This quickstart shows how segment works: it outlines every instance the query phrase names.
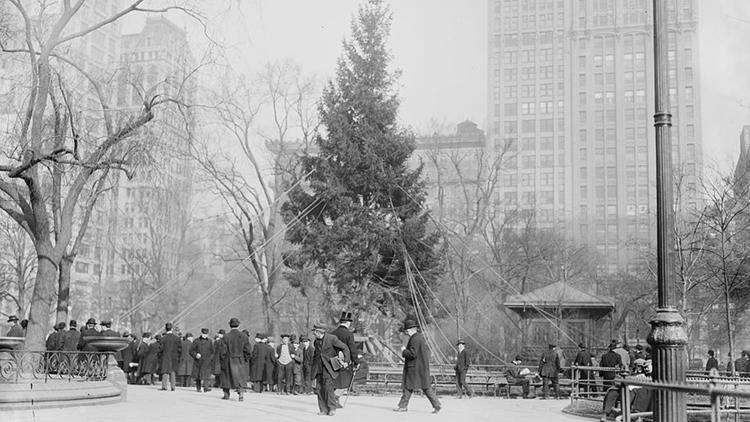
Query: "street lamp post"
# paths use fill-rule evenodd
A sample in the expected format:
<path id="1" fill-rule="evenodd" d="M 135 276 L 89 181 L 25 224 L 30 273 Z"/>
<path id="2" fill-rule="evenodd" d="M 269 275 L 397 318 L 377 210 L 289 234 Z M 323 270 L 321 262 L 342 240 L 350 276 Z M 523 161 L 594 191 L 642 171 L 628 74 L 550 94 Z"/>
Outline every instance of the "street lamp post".
<path id="1" fill-rule="evenodd" d="M 658 275 L 658 305 L 655 316 L 651 323 L 652 328 L 647 341 L 652 345 L 653 377 L 655 381 L 681 383 L 685 381 L 686 358 L 685 349 L 687 338 L 684 321 L 675 304 L 673 280 L 673 252 L 674 246 L 673 231 L 672 158 L 671 139 L 671 120 L 669 94 L 668 55 L 667 0 L 653 0 L 654 24 L 655 106 L 654 124 L 656 135 L 656 181 L 657 203 L 657 253 Z M 656 390 L 654 408 L 654 420 L 658 422 L 685 422 L 687 419 L 685 397 L 684 393 Z"/>

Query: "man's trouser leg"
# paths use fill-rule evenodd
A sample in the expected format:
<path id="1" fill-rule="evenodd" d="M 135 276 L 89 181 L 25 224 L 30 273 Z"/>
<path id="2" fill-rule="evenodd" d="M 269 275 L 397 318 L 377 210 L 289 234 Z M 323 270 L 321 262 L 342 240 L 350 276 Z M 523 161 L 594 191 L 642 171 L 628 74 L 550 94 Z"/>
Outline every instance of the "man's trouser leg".
<path id="1" fill-rule="evenodd" d="M 412 394 L 412 390 L 406 389 L 404 389 L 402 395 L 398 404 L 398 408 L 402 408 L 404 409 L 408 408 L 409 401 Z"/>
<path id="2" fill-rule="evenodd" d="M 201 381 L 200 379 L 196 379 L 196 390 L 197 392 L 201 392 Z"/>
<path id="3" fill-rule="evenodd" d="M 167 373 L 163 373 L 162 375 L 161 373 L 161 384 L 162 384 L 161 388 L 164 390 L 168 389 L 167 388 L 168 380 L 169 376 Z"/>
<path id="4" fill-rule="evenodd" d="M 335 398 L 333 380 L 327 372 L 323 368 L 323 373 L 318 375 L 317 379 L 319 384 L 318 395 L 318 403 L 320 411 L 327 413 L 336 409 L 336 405 Z"/>
<path id="5" fill-rule="evenodd" d="M 173 370 L 173 372 L 170 372 L 169 375 L 170 383 L 171 387 L 170 387 L 172 391 L 174 391 L 176 386 L 176 374 Z"/>
<path id="6" fill-rule="evenodd" d="M 462 398 L 463 396 L 463 382 L 462 377 L 463 373 L 460 371 L 456 371 L 456 380 L 457 398 Z"/>
<path id="7" fill-rule="evenodd" d="M 559 387 L 559 379 L 558 377 L 555 377 L 551 378 L 552 385 L 554 390 L 556 399 L 558 399 L 560 398 Z"/>
<path id="8" fill-rule="evenodd" d="M 426 389 L 423 389 L 423 392 L 430 402 L 433 408 L 435 409 L 439 409 L 441 408 L 441 404 L 434 390 L 430 387 Z"/>
<path id="9" fill-rule="evenodd" d="M 286 365 L 285 372 L 285 392 L 290 394 L 294 392 L 294 363 L 290 363 Z"/>
<path id="10" fill-rule="evenodd" d="M 543 396 L 545 399 L 548 398 L 549 394 L 549 381 L 550 381 L 548 377 L 542 377 Z"/>

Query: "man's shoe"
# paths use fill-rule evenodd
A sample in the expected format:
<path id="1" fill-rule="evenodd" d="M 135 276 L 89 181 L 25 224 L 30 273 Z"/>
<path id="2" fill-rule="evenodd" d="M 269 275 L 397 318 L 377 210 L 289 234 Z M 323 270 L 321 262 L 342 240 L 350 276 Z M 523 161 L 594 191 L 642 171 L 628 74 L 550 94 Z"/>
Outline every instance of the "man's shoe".
<path id="1" fill-rule="evenodd" d="M 328 415 L 328 412 L 326 412 L 320 411 L 322 412 L 318 412 L 317 415 L 321 416 Z"/>
<path id="2" fill-rule="evenodd" d="M 335 408 L 338 409 L 340 409 L 344 407 L 340 404 L 341 403 L 337 401 L 335 404 Z"/>
<path id="3" fill-rule="evenodd" d="M 393 409 L 394 412 L 407 412 L 407 408 L 398 407 L 398 408 Z"/>
<path id="4" fill-rule="evenodd" d="M 437 407 L 433 409 L 432 413 L 435 414 L 439 413 L 441 411 L 441 407 Z"/>
<path id="5" fill-rule="evenodd" d="M 327 413 L 329 417 L 330 416 L 334 416 L 336 412 L 334 411 L 336 410 L 332 410 Z"/>

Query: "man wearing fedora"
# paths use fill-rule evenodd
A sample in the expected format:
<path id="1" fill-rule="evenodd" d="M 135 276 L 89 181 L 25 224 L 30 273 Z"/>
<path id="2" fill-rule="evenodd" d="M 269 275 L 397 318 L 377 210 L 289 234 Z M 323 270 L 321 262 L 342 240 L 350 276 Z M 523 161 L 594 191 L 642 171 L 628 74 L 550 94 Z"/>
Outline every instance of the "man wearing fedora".
<path id="1" fill-rule="evenodd" d="M 470 366 L 470 358 L 465 348 L 465 341 L 460 339 L 457 342 L 457 348 L 458 350 L 456 364 L 454 368 L 456 375 L 457 398 L 462 399 L 465 390 L 467 397 L 472 398 L 473 393 L 469 386 L 466 383 L 466 375 Z"/>
<path id="2" fill-rule="evenodd" d="M 11 327 L 5 336 L 9 337 L 24 337 L 24 332 L 22 327 L 18 324 L 19 318 L 15 315 L 10 315 L 7 322 L 11 324 Z"/>
<path id="3" fill-rule="evenodd" d="M 110 320 L 103 320 L 100 324 L 100 326 L 104 329 L 98 335 L 103 336 L 120 337 L 121 335 L 122 334 L 117 331 L 116 331 L 111 328 L 112 324 Z"/>
<path id="4" fill-rule="evenodd" d="M 180 337 L 173 333 L 173 324 L 168 321 L 165 325 L 165 333 L 161 339 L 161 350 L 159 356 L 161 380 L 162 384 L 161 391 L 167 391 L 167 381 L 168 379 L 171 391 L 175 391 L 176 381 L 176 371 L 178 367 L 179 360 L 182 345 Z"/>
<path id="5" fill-rule="evenodd" d="M 77 329 L 77 320 L 71 320 L 69 324 L 69 330 L 64 333 L 63 340 L 63 351 L 75 351 L 80 340 L 80 333 Z"/>
<path id="6" fill-rule="evenodd" d="M 326 415 L 333 416 L 337 407 L 334 391 L 334 380 L 339 376 L 340 364 L 344 367 L 346 367 L 351 358 L 350 351 L 347 345 L 340 340 L 334 335 L 327 332 L 327 328 L 321 324 L 315 324 L 312 331 L 316 338 L 315 345 L 312 371 L 312 375 L 316 378 L 318 387 L 317 395 L 319 410 L 319 415 Z M 339 356 L 339 352 L 343 353 L 344 357 L 342 362 L 338 360 Z"/>
<path id="7" fill-rule="evenodd" d="M 432 387 L 432 382 L 429 365 L 430 357 L 430 352 L 423 334 L 418 331 L 418 325 L 415 320 L 407 319 L 404 323 L 403 329 L 409 337 L 407 345 L 402 348 L 402 356 L 405 360 L 404 364 L 402 380 L 402 388 L 403 392 L 397 408 L 393 410 L 397 412 L 406 412 L 411 395 L 415 389 L 421 389 L 430 402 L 433 408 L 433 413 L 438 413 L 441 409 L 441 405 Z"/>
<path id="8" fill-rule="evenodd" d="M 348 390 L 352 384 L 354 373 L 358 368 L 359 364 L 358 357 L 358 352 L 354 337 L 354 335 L 351 330 L 351 326 L 353 319 L 352 313 L 344 311 L 341 315 L 338 327 L 330 333 L 334 335 L 345 344 L 346 344 L 350 351 L 352 366 L 342 369 L 335 381 L 335 388 Z"/>
<path id="9" fill-rule="evenodd" d="M 559 391 L 559 373 L 561 369 L 559 354 L 555 351 L 556 344 L 549 344 L 548 350 L 541 355 L 539 366 L 539 373 L 542 379 L 543 393 L 543 399 L 547 399 L 549 396 L 549 384 L 551 383 L 555 391 L 555 395 L 558 400 L 560 398 Z"/>
<path id="10" fill-rule="evenodd" d="M 224 394 L 222 399 L 227 401 L 230 397 L 230 388 L 238 391 L 239 401 L 243 401 L 244 397 L 244 391 L 247 385 L 248 367 L 248 363 L 251 357 L 251 349 L 248 337 L 239 330 L 240 321 L 234 317 L 229 320 L 230 331 L 223 337 L 224 346 L 220 350 L 221 378 L 221 387 Z"/>

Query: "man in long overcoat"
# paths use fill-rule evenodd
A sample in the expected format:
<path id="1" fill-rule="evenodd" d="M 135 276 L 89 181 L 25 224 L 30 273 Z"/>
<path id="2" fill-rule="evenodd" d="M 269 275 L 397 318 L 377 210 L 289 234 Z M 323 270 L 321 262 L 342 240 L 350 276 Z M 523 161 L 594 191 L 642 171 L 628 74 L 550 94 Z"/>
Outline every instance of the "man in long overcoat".
<path id="1" fill-rule="evenodd" d="M 276 381 L 276 367 L 278 362 L 276 355 L 276 351 L 274 347 L 269 340 L 268 336 L 264 334 L 263 345 L 267 350 L 265 357 L 264 366 L 264 382 L 266 385 L 267 391 L 272 392 Z"/>
<path id="2" fill-rule="evenodd" d="M 89 318 L 86 323 L 85 327 L 81 329 L 80 334 L 78 345 L 78 349 L 82 351 L 96 351 L 93 347 L 88 344 L 85 338 L 90 337 L 94 337 L 99 336 L 99 332 L 95 328 L 97 324 L 95 318 Z"/>
<path id="3" fill-rule="evenodd" d="M 339 375 L 338 368 L 334 368 L 331 359 L 339 356 L 339 352 L 342 352 L 344 356 L 343 362 L 346 366 L 351 358 L 348 346 L 332 334 L 326 333 L 327 329 L 321 324 L 314 325 L 313 332 L 316 338 L 312 372 L 318 383 L 318 389 L 317 394 L 319 410 L 319 415 L 326 415 L 333 416 L 337 407 L 334 391 L 334 381 Z"/>
<path id="4" fill-rule="evenodd" d="M 555 391 L 556 398 L 559 399 L 559 373 L 561 369 L 559 355 L 555 350 L 555 344 L 549 344 L 548 350 L 542 354 L 539 364 L 539 373 L 542 378 L 543 392 L 543 398 L 546 399 L 549 397 L 549 384 L 551 383 Z"/>
<path id="5" fill-rule="evenodd" d="M 161 339 L 160 370 L 162 384 L 161 391 L 167 390 L 167 378 L 169 378 L 170 387 L 171 391 L 175 391 L 176 381 L 176 372 L 178 368 L 179 359 L 181 352 L 182 345 L 180 337 L 176 335 L 172 332 L 173 326 L 169 322 L 165 324 L 165 333 Z"/>
<path id="6" fill-rule="evenodd" d="M 260 393 L 263 391 L 263 383 L 265 375 L 265 364 L 269 351 L 262 341 L 263 335 L 262 333 L 256 333 L 254 341 L 255 341 L 255 345 L 252 350 L 250 372 L 250 380 L 253 384 L 253 391 Z"/>
<path id="7" fill-rule="evenodd" d="M 473 395 L 473 392 L 466 383 L 466 375 L 470 366 L 471 362 L 469 355 L 465 348 L 465 342 L 462 340 L 458 340 L 457 345 L 458 350 L 456 364 L 454 368 L 456 375 L 457 398 L 463 398 L 464 390 L 470 399 Z"/>
<path id="8" fill-rule="evenodd" d="M 393 410 L 397 412 L 406 412 L 411 395 L 415 389 L 421 389 L 430 402 L 433 408 L 433 413 L 438 413 L 441 409 L 441 405 L 432 387 L 432 382 L 429 365 L 430 357 L 430 352 L 423 334 L 417 330 L 418 324 L 413 320 L 407 319 L 404 323 L 403 328 L 409 337 L 407 345 L 402 348 L 402 356 L 405 360 L 404 364 L 402 380 L 402 388 L 403 392 L 397 408 Z"/>
<path id="9" fill-rule="evenodd" d="M 348 389 L 351 384 L 355 369 L 358 369 L 358 352 L 353 333 L 350 328 L 352 323 L 353 317 L 351 312 L 342 312 L 338 327 L 331 332 L 349 348 L 351 354 L 352 366 L 342 369 L 335 381 L 335 387 L 338 389 Z"/>
<path id="10" fill-rule="evenodd" d="M 579 385 L 581 386 L 581 390 L 585 392 L 596 391 L 596 388 L 590 380 L 594 380 L 593 373 L 585 368 L 591 366 L 591 353 L 586 348 L 585 343 L 579 343 L 578 348 L 579 348 L 573 364 L 578 367 L 584 367 L 583 369 L 578 371 L 579 377 Z"/>
<path id="11" fill-rule="evenodd" d="M 604 391 L 613 386 L 615 377 L 617 373 L 616 369 L 623 369 L 623 364 L 620 355 L 614 351 L 618 345 L 615 343 L 610 343 L 608 352 L 602 355 L 600 361 L 600 367 L 613 368 L 612 370 L 604 371 L 600 371 L 600 374 L 603 379 L 603 387 Z"/>
<path id="12" fill-rule="evenodd" d="M 214 345 L 212 340 L 208 338 L 208 328 L 202 328 L 200 337 L 192 342 L 189 354 L 193 358 L 192 375 L 195 380 L 197 392 L 209 392 L 211 389 L 211 380 L 213 365 Z"/>
<path id="13" fill-rule="evenodd" d="M 221 350 L 226 347 L 224 342 L 223 337 L 226 333 L 224 329 L 219 329 L 214 339 L 214 350 L 212 366 L 212 372 L 214 376 L 214 388 L 221 388 L 221 371 L 220 358 Z"/>
<path id="14" fill-rule="evenodd" d="M 314 355 L 314 348 L 311 343 L 309 338 L 306 336 L 301 336 L 304 359 L 303 357 L 303 391 L 305 394 L 309 394 L 313 392 L 313 382 L 314 378 L 312 375 L 312 370 Z"/>
<path id="15" fill-rule="evenodd" d="M 76 351 L 78 343 L 80 339 L 80 333 L 77 329 L 77 320 L 71 320 L 69 324 L 69 330 L 65 332 L 63 339 L 63 351 Z"/>
<path id="16" fill-rule="evenodd" d="M 236 389 L 239 396 L 239 401 L 243 401 L 244 393 L 247 384 L 248 364 L 251 357 L 251 349 L 248 337 L 238 330 L 240 323 L 237 318 L 231 318 L 229 322 L 230 330 L 223 338 L 226 347 L 222 348 L 220 352 L 220 357 L 222 372 L 221 381 L 221 385 L 224 395 L 222 399 L 228 400 L 230 396 L 230 389 Z"/>
<path id="17" fill-rule="evenodd" d="M 181 349 L 177 374 L 181 387 L 190 387 L 192 382 L 191 378 L 193 370 L 193 358 L 189 355 L 193 340 L 193 335 L 190 333 L 186 333 L 182 340 Z"/>

